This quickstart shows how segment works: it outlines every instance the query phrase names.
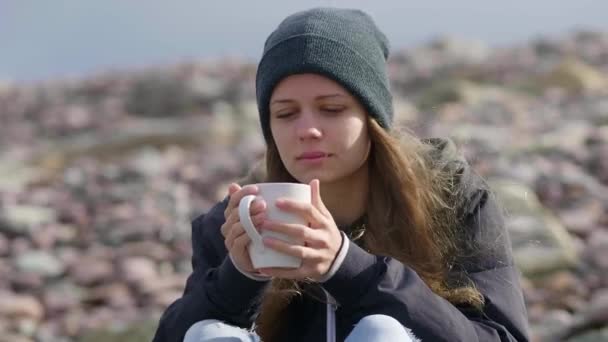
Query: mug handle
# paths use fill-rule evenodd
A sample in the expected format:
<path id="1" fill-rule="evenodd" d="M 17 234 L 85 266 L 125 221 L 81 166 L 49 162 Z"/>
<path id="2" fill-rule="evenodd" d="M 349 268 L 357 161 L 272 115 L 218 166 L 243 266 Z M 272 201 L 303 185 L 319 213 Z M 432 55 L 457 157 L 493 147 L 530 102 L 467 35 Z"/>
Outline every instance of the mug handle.
<path id="1" fill-rule="evenodd" d="M 257 197 L 254 195 L 248 195 L 243 197 L 239 203 L 239 217 L 243 227 L 245 231 L 249 236 L 253 243 L 258 247 L 262 247 L 263 245 L 262 237 L 257 230 L 254 225 L 251 219 L 250 214 L 250 208 L 251 202 Z"/>

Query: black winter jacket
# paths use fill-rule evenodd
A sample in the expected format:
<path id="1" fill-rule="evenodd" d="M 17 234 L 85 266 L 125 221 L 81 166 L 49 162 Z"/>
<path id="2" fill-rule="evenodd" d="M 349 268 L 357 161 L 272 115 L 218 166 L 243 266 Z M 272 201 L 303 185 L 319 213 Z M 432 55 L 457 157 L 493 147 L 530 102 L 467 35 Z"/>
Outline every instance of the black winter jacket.
<path id="1" fill-rule="evenodd" d="M 455 271 L 468 276 L 486 299 L 483 312 L 467 307 L 457 307 L 434 293 L 410 267 L 392 258 L 370 254 L 351 241 L 344 261 L 333 277 L 321 285 L 339 304 L 335 312 L 337 341 L 343 341 L 360 319 L 371 314 L 384 314 L 394 317 L 424 342 L 528 341 L 528 327 L 526 311 L 519 282 L 519 274 L 513 263 L 510 240 L 505 227 L 502 211 L 484 182 L 455 151 L 451 141 L 432 139 L 428 141 L 436 146 L 437 157 L 454 170 L 466 198 L 461 209 L 465 229 L 462 233 L 470 249 L 465 260 L 461 260 Z M 163 314 L 153 342 L 182 341 L 187 329 L 196 322 L 206 319 L 217 319 L 248 329 L 254 321 L 260 297 L 267 283 L 250 279 L 239 272 L 228 258 L 220 228 L 224 221 L 223 213 L 228 201 L 224 200 L 213 207 L 207 214 L 199 216 L 192 222 L 193 271 L 188 279 L 183 296 L 174 302 Z M 326 304 L 305 294 L 289 303 L 285 329 L 281 341 L 324 341 L 326 337 Z"/>

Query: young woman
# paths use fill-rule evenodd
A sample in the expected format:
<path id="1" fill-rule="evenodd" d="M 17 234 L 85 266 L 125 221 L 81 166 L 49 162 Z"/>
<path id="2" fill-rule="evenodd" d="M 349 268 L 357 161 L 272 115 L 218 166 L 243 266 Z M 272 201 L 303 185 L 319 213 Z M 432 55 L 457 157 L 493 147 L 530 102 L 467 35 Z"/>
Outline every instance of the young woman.
<path id="1" fill-rule="evenodd" d="M 422 140 L 392 128 L 392 103 L 387 72 L 388 42 L 369 16 L 358 10 L 319 8 L 292 14 L 268 37 L 257 73 L 256 90 L 261 126 L 267 145 L 265 164 L 240 185 L 232 184 L 226 199 L 192 222 L 193 270 L 182 297 L 168 308 L 161 319 L 154 341 L 391 341 L 527 341 L 527 319 L 516 268 L 513 264 L 510 243 L 499 207 L 484 181 L 471 170 L 449 140 L 435 139 Z M 257 193 L 256 182 L 295 182 L 311 184 L 312 204 L 287 200 L 271 203 L 256 199 L 250 211 L 257 229 L 278 231 L 305 240 L 304 246 L 293 246 L 275 239 L 265 239 L 265 246 L 304 259 L 300 269 L 254 269 L 247 253 L 249 239 L 238 219 L 238 203 L 243 196 Z M 270 204 L 304 217 L 309 225 L 281 224 L 265 219 L 265 210 Z"/>

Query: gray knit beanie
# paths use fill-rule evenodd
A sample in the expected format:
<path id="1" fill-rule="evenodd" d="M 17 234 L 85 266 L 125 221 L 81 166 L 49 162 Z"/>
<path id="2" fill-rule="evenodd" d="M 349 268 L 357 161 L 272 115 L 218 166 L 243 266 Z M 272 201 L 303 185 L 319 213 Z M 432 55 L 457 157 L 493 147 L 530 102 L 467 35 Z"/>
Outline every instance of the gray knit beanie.
<path id="1" fill-rule="evenodd" d="M 385 129 L 390 128 L 393 114 L 392 101 L 386 67 L 389 50 L 388 40 L 375 24 L 369 15 L 359 10 L 332 8 L 316 8 L 293 14 L 284 19 L 275 31 L 270 34 L 265 43 L 263 54 L 258 66 L 256 78 L 256 95 L 262 129 L 267 142 L 271 141 L 269 101 L 276 85 L 284 78 L 292 74 L 313 73 L 322 75 L 336 81 L 357 98 L 371 116 Z"/>

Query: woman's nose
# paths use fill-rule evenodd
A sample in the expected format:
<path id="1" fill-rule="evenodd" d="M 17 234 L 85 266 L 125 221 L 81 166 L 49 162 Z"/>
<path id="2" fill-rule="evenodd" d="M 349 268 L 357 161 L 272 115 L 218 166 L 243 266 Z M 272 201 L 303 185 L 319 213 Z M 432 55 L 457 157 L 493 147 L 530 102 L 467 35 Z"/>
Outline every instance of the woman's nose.
<path id="1" fill-rule="evenodd" d="M 296 123 L 296 134 L 299 139 L 317 139 L 322 136 L 322 132 L 318 124 L 314 119 L 313 115 L 308 114 L 304 114 L 299 117 Z"/>

